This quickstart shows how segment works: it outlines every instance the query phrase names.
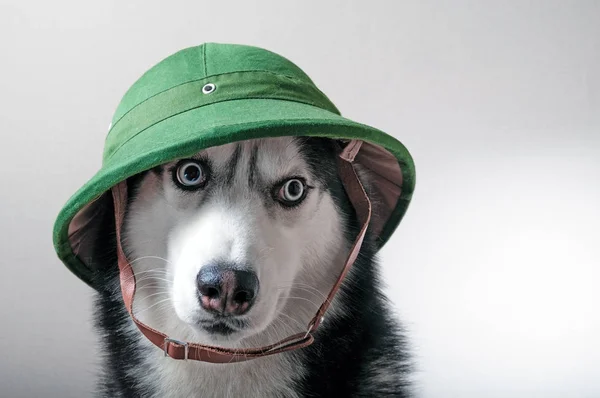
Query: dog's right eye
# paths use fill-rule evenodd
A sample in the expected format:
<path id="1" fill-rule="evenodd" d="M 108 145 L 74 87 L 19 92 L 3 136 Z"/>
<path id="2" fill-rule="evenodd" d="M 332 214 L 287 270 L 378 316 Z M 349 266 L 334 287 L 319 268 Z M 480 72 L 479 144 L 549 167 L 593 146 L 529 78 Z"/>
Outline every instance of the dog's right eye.
<path id="1" fill-rule="evenodd" d="M 200 162 L 193 160 L 188 160 L 186 161 L 182 161 L 176 168 L 174 174 L 174 180 L 182 189 L 196 189 L 202 187 L 206 181 L 206 174 L 203 166 Z"/>

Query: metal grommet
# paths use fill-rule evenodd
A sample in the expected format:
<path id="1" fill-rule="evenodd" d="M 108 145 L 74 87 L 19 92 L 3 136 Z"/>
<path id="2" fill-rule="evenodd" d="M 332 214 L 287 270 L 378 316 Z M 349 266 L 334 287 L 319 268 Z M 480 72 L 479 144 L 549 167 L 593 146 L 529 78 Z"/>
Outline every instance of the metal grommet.
<path id="1" fill-rule="evenodd" d="M 209 94 L 215 91 L 216 90 L 216 86 L 212 83 L 208 83 L 204 85 L 202 89 L 203 94 Z"/>

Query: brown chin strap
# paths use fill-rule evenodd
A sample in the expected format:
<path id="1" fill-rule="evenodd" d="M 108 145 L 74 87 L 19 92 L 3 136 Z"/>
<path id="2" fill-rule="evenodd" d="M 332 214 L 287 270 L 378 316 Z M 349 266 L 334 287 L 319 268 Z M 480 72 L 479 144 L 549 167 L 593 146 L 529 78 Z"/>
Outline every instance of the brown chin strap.
<path id="1" fill-rule="evenodd" d="M 340 155 L 339 161 L 339 173 L 348 196 L 356 212 L 358 219 L 362 226 L 346 260 L 344 267 L 329 294 L 307 326 L 307 331 L 291 336 L 276 343 L 265 347 L 245 349 L 233 349 L 183 342 L 172 338 L 146 325 L 137 319 L 133 312 L 133 303 L 136 287 L 135 277 L 132 268 L 123 251 L 121 243 L 121 229 L 125 213 L 125 208 L 127 201 L 127 186 L 125 181 L 112 188 L 115 212 L 118 264 L 120 272 L 120 282 L 123 299 L 128 312 L 139 329 L 151 342 L 164 351 L 165 355 L 178 360 L 195 360 L 213 363 L 225 363 L 240 362 L 302 348 L 308 346 L 314 342 L 313 334 L 318 327 L 326 311 L 333 299 L 346 275 L 358 256 L 371 216 L 371 203 L 359 179 L 352 163 L 363 142 L 354 140 L 347 144 Z"/>

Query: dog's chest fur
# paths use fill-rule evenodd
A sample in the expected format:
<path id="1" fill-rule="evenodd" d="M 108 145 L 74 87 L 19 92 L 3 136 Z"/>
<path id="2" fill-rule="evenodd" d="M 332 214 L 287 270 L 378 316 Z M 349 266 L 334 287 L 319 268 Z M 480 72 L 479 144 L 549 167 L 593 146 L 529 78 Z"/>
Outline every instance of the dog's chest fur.
<path id="1" fill-rule="evenodd" d="M 298 363 L 294 364 L 290 355 L 280 355 L 262 358 L 246 362 L 231 364 L 212 364 L 194 361 L 176 361 L 164 357 L 163 353 L 141 342 L 145 347 L 140 350 L 147 356 L 137 367 L 129 369 L 131 376 L 144 386 L 143 390 L 153 397 L 208 397 L 257 397 L 286 397 L 295 398 L 300 396 L 293 388 L 294 384 L 294 376 L 302 376 L 302 368 Z"/>

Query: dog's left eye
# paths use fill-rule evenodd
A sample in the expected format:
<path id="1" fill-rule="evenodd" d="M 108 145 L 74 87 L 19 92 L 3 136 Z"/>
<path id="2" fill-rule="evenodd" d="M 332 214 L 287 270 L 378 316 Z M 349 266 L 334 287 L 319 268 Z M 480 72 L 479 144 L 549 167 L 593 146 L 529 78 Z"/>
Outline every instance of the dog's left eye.
<path id="1" fill-rule="evenodd" d="M 182 188 L 191 189 L 199 188 L 205 183 L 206 179 L 206 174 L 203 167 L 199 162 L 190 160 L 180 163 L 176 169 L 174 174 L 175 180 Z"/>
<path id="2" fill-rule="evenodd" d="M 306 191 L 306 187 L 304 181 L 296 178 L 286 181 L 280 188 L 278 194 L 278 199 L 282 204 L 290 206 L 295 205 L 302 201 L 305 197 Z"/>

